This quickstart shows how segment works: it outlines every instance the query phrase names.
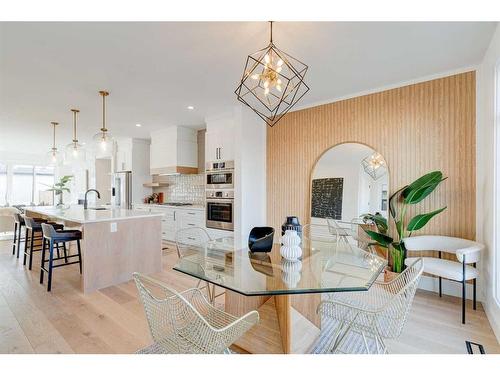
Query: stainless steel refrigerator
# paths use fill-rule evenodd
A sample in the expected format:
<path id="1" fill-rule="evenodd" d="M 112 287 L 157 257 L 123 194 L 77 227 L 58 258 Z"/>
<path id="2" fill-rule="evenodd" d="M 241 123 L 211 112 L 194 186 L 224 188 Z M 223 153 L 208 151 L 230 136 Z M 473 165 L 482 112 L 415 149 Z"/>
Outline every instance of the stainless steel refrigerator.
<path id="1" fill-rule="evenodd" d="M 132 209 L 132 172 L 130 171 L 115 172 L 112 177 L 112 206 L 117 208 Z"/>

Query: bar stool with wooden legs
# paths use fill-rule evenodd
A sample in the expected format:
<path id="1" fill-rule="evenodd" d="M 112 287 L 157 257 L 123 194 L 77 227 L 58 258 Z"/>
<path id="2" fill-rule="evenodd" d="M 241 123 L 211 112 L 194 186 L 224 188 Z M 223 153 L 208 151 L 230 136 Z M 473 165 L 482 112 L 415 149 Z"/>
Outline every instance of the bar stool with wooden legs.
<path id="1" fill-rule="evenodd" d="M 41 263 L 40 284 L 43 284 L 44 272 L 48 273 L 47 291 L 51 292 L 52 276 L 53 268 L 75 264 L 79 264 L 80 270 L 80 275 L 82 272 L 82 264 L 80 240 L 82 239 L 82 232 L 78 230 L 56 230 L 53 225 L 42 223 L 41 225 L 43 233 L 43 239 Z M 76 240 L 77 246 L 77 254 L 71 255 L 67 255 L 63 257 L 60 256 L 54 257 L 54 247 L 61 243 L 65 246 L 66 242 L 71 242 Z M 67 262 L 68 258 L 78 257 L 78 261 Z M 64 258 L 66 263 L 54 264 L 54 261 L 62 260 Z M 47 249 L 49 253 L 49 259 L 45 259 Z M 44 265 L 48 262 L 48 268 Z"/>
<path id="2" fill-rule="evenodd" d="M 23 261 L 23 265 L 26 265 L 27 257 L 29 257 L 29 264 L 28 269 L 32 270 L 33 253 L 42 250 L 42 244 L 35 245 L 35 240 L 42 240 L 42 230 L 41 223 L 49 223 L 45 220 L 37 219 L 25 216 L 24 219 L 26 229 L 25 230 L 25 244 Z M 61 224 L 49 222 L 57 229 L 62 229 L 65 227 Z M 66 249 L 64 249 L 64 250 L 66 254 Z M 58 252 L 59 254 L 59 247 Z"/>

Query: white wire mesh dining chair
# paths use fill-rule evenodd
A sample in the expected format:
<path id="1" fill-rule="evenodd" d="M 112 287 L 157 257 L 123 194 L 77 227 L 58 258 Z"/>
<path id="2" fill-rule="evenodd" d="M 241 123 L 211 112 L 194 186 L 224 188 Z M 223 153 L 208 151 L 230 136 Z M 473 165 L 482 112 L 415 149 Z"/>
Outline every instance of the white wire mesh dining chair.
<path id="1" fill-rule="evenodd" d="M 194 251 L 199 251 L 204 248 L 207 244 L 213 240 L 209 234 L 204 228 L 198 227 L 193 227 L 189 228 L 181 229 L 176 232 L 176 248 L 179 259 Z M 224 295 L 224 291 L 216 295 L 216 285 L 205 282 L 205 286 L 201 287 L 201 289 L 206 289 L 208 299 L 213 305 L 217 297 Z M 198 280 L 195 288 L 199 288 L 203 280 Z"/>
<path id="2" fill-rule="evenodd" d="M 376 281 L 367 292 L 346 292 L 333 294 L 331 299 L 322 301 L 317 309 L 317 313 L 321 315 L 324 320 L 323 325 L 331 328 L 332 334 L 328 336 L 329 342 L 323 346 L 323 352 L 356 354 L 360 353 L 375 354 L 383 354 L 388 352 L 383 339 L 390 339 L 399 337 L 406 322 L 423 268 L 423 258 L 419 258 L 408 267 L 395 279 L 387 283 Z"/>
<path id="3" fill-rule="evenodd" d="M 185 354 L 221 354 L 229 351 L 228 347 L 259 321 L 259 315 L 257 311 L 252 311 L 241 317 L 234 316 L 214 307 L 204 296 L 200 289 L 194 288 L 179 293 L 161 282 L 135 272 L 134 278 L 146 315 L 153 342 L 154 353 Z"/>

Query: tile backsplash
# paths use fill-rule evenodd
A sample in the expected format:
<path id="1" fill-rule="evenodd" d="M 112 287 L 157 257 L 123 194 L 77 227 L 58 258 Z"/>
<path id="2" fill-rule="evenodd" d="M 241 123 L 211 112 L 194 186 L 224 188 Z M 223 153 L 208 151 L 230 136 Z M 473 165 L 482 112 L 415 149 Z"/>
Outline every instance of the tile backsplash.
<path id="1" fill-rule="evenodd" d="M 190 174 L 188 175 L 162 176 L 153 176 L 153 182 L 164 182 L 169 184 L 169 186 L 163 187 L 153 188 L 154 193 L 164 192 L 164 202 L 184 202 L 203 205 L 205 201 L 205 174 Z"/>

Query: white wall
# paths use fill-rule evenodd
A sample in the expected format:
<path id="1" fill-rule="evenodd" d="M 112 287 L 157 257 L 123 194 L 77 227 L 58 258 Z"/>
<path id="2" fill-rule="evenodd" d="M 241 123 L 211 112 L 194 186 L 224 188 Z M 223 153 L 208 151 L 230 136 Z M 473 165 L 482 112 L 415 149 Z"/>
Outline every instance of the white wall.
<path id="1" fill-rule="evenodd" d="M 500 221 L 500 200 L 498 199 L 500 190 L 500 121 L 495 118 L 500 109 L 495 103 L 495 96 L 500 94 L 495 92 L 497 66 L 500 61 L 500 29 L 498 26 L 483 60 L 477 72 L 477 148 L 476 167 L 477 171 L 476 186 L 476 200 L 477 204 L 476 219 L 476 239 L 486 245 L 486 249 L 482 257 L 482 274 L 478 281 L 479 291 L 482 295 L 487 316 L 500 342 L 500 239 L 498 228 Z"/>
<path id="2" fill-rule="evenodd" d="M 234 148 L 235 162 L 235 242 L 245 248 L 248 244 L 248 236 L 251 229 L 255 226 L 263 226 L 267 225 L 266 212 L 266 137 L 267 125 L 256 114 L 246 107 L 239 106 L 234 109 L 235 124 L 235 143 Z M 279 229 L 275 228 L 276 233 L 279 234 Z"/>

